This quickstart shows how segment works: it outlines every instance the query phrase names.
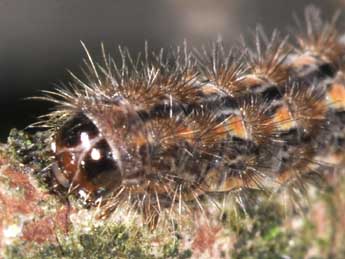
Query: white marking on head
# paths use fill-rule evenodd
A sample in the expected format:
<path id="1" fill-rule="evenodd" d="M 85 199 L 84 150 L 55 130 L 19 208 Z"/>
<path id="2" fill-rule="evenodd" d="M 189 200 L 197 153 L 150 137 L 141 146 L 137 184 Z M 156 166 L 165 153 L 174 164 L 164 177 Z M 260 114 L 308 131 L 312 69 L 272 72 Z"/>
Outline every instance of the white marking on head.
<path id="1" fill-rule="evenodd" d="M 86 149 L 90 149 L 91 147 L 91 145 L 90 141 L 89 136 L 86 132 L 82 132 L 80 136 L 81 142 L 82 142 L 82 146 Z"/>
<path id="2" fill-rule="evenodd" d="M 91 152 L 91 158 L 96 161 L 100 159 L 101 159 L 101 154 L 99 150 L 100 149 L 93 148 Z"/>

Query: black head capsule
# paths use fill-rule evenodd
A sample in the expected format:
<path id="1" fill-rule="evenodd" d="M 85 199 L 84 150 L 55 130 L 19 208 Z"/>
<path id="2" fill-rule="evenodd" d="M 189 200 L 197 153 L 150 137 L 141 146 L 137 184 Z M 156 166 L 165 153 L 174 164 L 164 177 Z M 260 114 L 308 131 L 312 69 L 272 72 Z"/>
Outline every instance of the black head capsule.
<path id="1" fill-rule="evenodd" d="M 60 128 L 55 137 L 55 142 L 51 145 L 55 154 L 57 162 L 53 166 L 53 173 L 58 182 L 64 187 L 72 189 L 81 190 L 95 197 L 99 194 L 110 191 L 119 186 L 122 180 L 121 173 L 119 166 L 119 158 L 117 152 L 112 150 L 106 139 L 102 136 L 93 122 L 86 116 L 82 113 L 77 113 Z"/>

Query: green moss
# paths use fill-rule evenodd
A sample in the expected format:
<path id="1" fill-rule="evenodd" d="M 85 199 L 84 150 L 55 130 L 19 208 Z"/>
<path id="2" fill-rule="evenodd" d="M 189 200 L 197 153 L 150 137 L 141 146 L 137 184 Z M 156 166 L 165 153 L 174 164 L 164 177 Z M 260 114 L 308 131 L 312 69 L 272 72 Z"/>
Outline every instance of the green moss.
<path id="1" fill-rule="evenodd" d="M 307 258 L 345 258 L 342 242 L 345 236 L 341 231 L 336 229 L 337 223 L 340 220 L 337 215 L 343 215 L 343 207 L 339 206 L 341 203 L 338 199 L 342 194 L 342 188 L 332 189 L 334 188 L 328 188 L 323 190 L 318 190 L 312 199 L 309 209 L 305 215 L 294 212 L 287 214 L 284 205 L 278 198 L 272 199 L 268 199 L 256 192 L 253 193 L 245 210 L 238 208 L 231 208 L 227 211 L 223 221 L 223 225 L 228 235 L 235 235 L 235 242 L 232 249 L 228 253 L 224 252 L 224 254 L 229 254 L 231 258 L 251 259 L 258 258 L 305 258 L 310 252 L 315 255 Z M 308 213 L 315 202 L 314 213 L 318 213 L 318 209 L 323 209 L 320 204 L 325 204 L 325 211 L 320 213 L 325 213 L 326 221 L 314 222 Z M 325 236 L 318 235 L 318 227 L 314 224 L 322 224 L 327 231 Z M 342 180 L 339 179 L 338 185 L 343 186 L 345 183 L 344 176 Z M 291 224 L 299 225 L 294 227 Z"/>
<path id="2" fill-rule="evenodd" d="M 257 207 L 251 209 L 251 216 L 240 220 L 246 222 L 246 224 L 242 224 L 243 227 L 239 229 L 236 243 L 231 253 L 232 258 L 244 258 L 248 259 L 255 258 L 285 258 L 290 255 L 293 258 L 302 258 L 307 249 L 306 245 L 297 241 L 294 233 L 283 228 L 282 223 L 282 219 L 283 217 L 280 206 L 277 204 L 265 202 Z"/>
<path id="3" fill-rule="evenodd" d="M 35 170 L 39 170 L 43 168 L 48 165 L 51 160 L 51 156 L 49 149 L 49 131 L 40 131 L 33 134 L 15 129 L 12 129 L 9 134 L 7 143 L 8 145 L 7 152 L 14 160 L 31 167 Z"/>
<path id="4" fill-rule="evenodd" d="M 189 250 L 180 251 L 179 246 L 179 241 L 176 239 L 174 239 L 174 240 L 164 245 L 163 248 L 162 256 L 159 258 L 173 258 L 186 259 L 191 257 L 192 256 L 192 252 L 193 251 Z"/>
<path id="5" fill-rule="evenodd" d="M 110 224 L 106 224 L 102 226 L 94 226 L 86 233 L 78 232 L 76 229 L 72 234 L 66 235 L 60 233 L 57 236 L 58 244 L 31 245 L 30 250 L 26 246 L 25 242 L 7 247 L 6 258 L 28 258 L 37 259 L 42 258 L 47 259 L 54 258 L 97 258 L 101 259 L 112 258 L 180 258 L 188 258 L 192 255 L 190 250 L 179 251 L 179 241 L 174 238 L 161 245 L 157 252 L 151 245 L 150 234 L 144 234 L 141 229 L 134 227 L 128 228 L 123 225 Z"/>
<path id="6" fill-rule="evenodd" d="M 7 156 L 11 158 L 13 165 L 25 165 L 25 168 L 28 168 L 32 174 L 38 181 L 41 187 L 45 188 L 50 189 L 51 181 L 52 177 L 51 175 L 51 171 L 46 169 L 51 163 L 53 158 L 52 153 L 50 149 L 50 131 L 39 131 L 32 134 L 28 132 L 15 129 L 12 129 L 8 137 L 6 152 Z"/>

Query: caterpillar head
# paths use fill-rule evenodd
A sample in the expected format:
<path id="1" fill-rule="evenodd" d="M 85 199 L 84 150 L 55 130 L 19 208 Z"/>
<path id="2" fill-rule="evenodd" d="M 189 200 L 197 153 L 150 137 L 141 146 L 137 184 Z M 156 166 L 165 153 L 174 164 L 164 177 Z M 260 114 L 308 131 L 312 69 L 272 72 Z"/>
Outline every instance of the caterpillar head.
<path id="1" fill-rule="evenodd" d="M 139 154 L 145 149 L 145 142 L 143 130 L 140 127 L 141 120 L 130 109 L 123 100 L 117 100 L 108 105 L 103 103 L 102 106 L 94 99 L 89 103 L 84 103 L 84 109 L 78 111 L 72 112 L 57 130 L 54 136 L 54 140 L 52 144 L 52 149 L 56 157 L 56 161 L 53 166 L 53 173 L 59 184 L 70 190 L 70 192 L 77 191 L 81 194 L 87 194 L 88 197 L 95 198 L 124 186 L 137 186 L 142 179 L 143 167 L 145 162 L 143 156 Z"/>
<path id="2" fill-rule="evenodd" d="M 59 183 L 65 187 L 75 186 L 88 192 L 99 192 L 106 191 L 107 189 L 116 187 L 122 179 L 120 165 L 119 155 L 117 150 L 112 149 L 105 138 L 101 135 L 99 130 L 88 117 L 82 113 L 78 113 L 64 124 L 57 133 L 55 137 L 55 141 L 52 145 L 57 161 L 53 168 L 54 174 Z"/>

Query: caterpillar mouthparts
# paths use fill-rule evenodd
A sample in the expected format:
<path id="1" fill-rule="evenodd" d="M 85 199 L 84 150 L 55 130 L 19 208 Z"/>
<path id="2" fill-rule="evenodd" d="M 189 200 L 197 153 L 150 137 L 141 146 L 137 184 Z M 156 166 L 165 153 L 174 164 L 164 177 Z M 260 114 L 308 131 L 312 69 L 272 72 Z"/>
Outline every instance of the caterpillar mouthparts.
<path id="1" fill-rule="evenodd" d="M 123 61 L 118 64 L 103 51 L 104 65 L 95 65 L 86 47 L 88 75 L 86 83 L 72 74 L 73 82 L 68 89 L 58 89 L 40 98 L 57 104 L 56 108 L 41 125 L 49 127 L 53 140 L 51 144 L 55 159 L 51 166 L 52 176 L 57 184 L 68 193 L 76 193 L 84 199 L 86 203 L 104 208 L 104 216 L 124 201 L 141 210 L 148 221 L 156 225 L 161 210 L 179 208 L 181 214 L 181 204 L 194 201 L 200 204 L 199 197 L 216 193 L 228 193 L 237 189 L 248 188 L 270 190 L 311 173 L 323 174 L 325 165 L 340 166 L 344 161 L 345 70 L 344 65 L 345 46 L 335 26 L 335 21 L 323 22 L 316 8 L 307 8 L 305 16 L 307 28 L 297 34 L 295 43 L 289 43 L 286 37 L 281 39 L 276 31 L 268 38 L 261 30 L 257 30 L 254 49 L 244 47 L 237 49 L 228 49 L 219 41 L 210 50 L 204 49 L 189 52 L 186 45 L 167 54 L 163 51 L 153 54 L 147 47 L 143 57 L 132 58 L 127 49 L 118 48 Z"/>

